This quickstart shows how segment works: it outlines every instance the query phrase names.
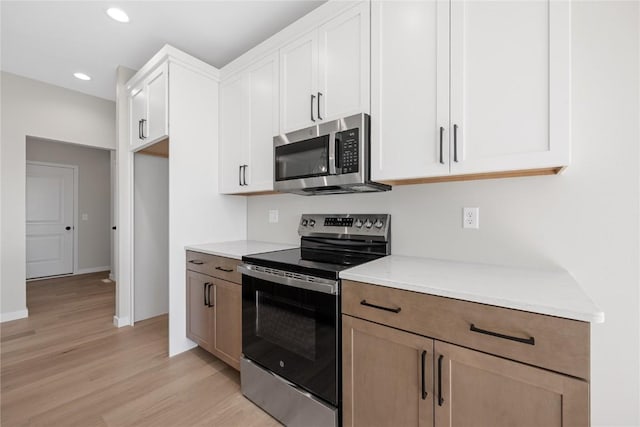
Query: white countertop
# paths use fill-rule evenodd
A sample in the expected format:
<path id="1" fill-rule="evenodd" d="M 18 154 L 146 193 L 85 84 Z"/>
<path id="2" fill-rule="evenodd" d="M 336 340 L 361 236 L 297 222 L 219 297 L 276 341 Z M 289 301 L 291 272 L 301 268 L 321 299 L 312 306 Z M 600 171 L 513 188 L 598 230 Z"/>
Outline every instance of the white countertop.
<path id="1" fill-rule="evenodd" d="M 298 247 L 299 245 L 284 244 L 278 243 L 266 242 L 247 240 L 240 240 L 236 241 L 218 242 L 185 246 L 185 249 L 198 252 L 241 260 L 242 256 L 273 251 L 289 249 Z"/>
<path id="2" fill-rule="evenodd" d="M 460 262 L 405 256 L 392 255 L 342 271 L 339 278 L 446 297 L 469 301 L 595 323 L 604 322 L 604 313 L 594 304 L 568 272 L 560 270 L 542 270 Z"/>

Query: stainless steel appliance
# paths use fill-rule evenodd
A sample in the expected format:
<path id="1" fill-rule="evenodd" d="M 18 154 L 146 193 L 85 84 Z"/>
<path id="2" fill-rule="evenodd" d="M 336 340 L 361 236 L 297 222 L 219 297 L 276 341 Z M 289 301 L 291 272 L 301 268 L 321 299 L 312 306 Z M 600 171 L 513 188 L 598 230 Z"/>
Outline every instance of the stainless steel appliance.
<path id="1" fill-rule="evenodd" d="M 340 288 L 339 271 L 390 254 L 390 216 L 373 214 L 305 215 L 301 217 L 298 229 L 301 240 L 300 248 L 246 256 L 238 269 L 242 274 L 242 291 L 243 357 L 241 361 L 241 387 L 244 395 L 287 426 L 340 426 L 341 390 L 341 355 Z"/>
<path id="2" fill-rule="evenodd" d="M 288 192 L 303 195 L 334 194 L 385 191 L 391 190 L 391 186 L 370 181 L 370 117 L 366 114 L 358 114 L 336 120 L 325 122 L 297 131 L 274 137 L 274 190 L 282 192 Z"/>

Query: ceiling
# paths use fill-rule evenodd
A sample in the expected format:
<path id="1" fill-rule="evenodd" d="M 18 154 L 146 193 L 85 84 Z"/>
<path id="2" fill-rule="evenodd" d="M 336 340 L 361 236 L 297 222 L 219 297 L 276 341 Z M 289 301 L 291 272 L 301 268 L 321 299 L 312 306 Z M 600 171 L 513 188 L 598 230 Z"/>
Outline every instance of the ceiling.
<path id="1" fill-rule="evenodd" d="M 216 67 L 220 68 L 320 5 L 325 1 L 300 0 L 226 1 L 26 1 L 2 1 L 0 3 L 1 23 L 1 70 L 110 100 L 115 100 L 116 68 L 120 65 L 137 70 L 165 44 L 170 44 Z M 120 7 L 130 16 L 130 22 L 126 24 L 115 22 L 104 13 L 110 7 Z M 92 81 L 82 81 L 73 77 L 73 72 L 84 72 L 92 77 Z"/>

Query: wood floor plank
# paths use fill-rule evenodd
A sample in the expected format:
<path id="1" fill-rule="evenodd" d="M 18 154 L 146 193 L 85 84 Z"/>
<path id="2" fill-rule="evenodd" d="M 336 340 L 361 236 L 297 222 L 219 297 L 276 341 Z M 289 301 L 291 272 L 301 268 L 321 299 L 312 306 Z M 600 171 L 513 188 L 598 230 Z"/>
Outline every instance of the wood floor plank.
<path id="1" fill-rule="evenodd" d="M 136 323 L 135 327 L 117 328 L 113 326 L 115 284 L 102 282 L 107 273 L 93 273 L 87 275 L 58 278 L 29 282 L 26 289 L 30 318 L 0 324 L 0 425 L 5 426 L 102 426 L 106 427 L 145 426 L 226 426 L 269 427 L 281 425 L 241 395 L 239 373 L 199 347 L 170 359 L 167 355 L 168 341 L 168 316 L 161 316 Z"/>

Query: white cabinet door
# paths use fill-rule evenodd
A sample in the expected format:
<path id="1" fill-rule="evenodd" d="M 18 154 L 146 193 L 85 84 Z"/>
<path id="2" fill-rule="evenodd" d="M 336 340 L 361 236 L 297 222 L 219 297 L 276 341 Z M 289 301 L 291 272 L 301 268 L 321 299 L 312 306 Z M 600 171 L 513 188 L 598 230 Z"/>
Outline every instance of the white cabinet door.
<path id="1" fill-rule="evenodd" d="M 568 165 L 570 158 L 570 109 L 570 2 L 554 1 L 497 1 L 474 0 L 451 2 L 451 123 L 453 160 L 451 164 L 451 174 L 460 174 L 529 169 Z"/>
<path id="2" fill-rule="evenodd" d="M 223 83 L 220 88 L 220 109 L 219 174 L 219 193 L 236 193 L 241 192 L 243 156 L 249 133 L 248 118 L 246 113 L 248 96 L 247 85 L 248 81 L 246 74 L 235 77 Z"/>
<path id="3" fill-rule="evenodd" d="M 130 102 L 130 145 L 132 149 L 144 143 L 142 132 L 142 127 L 144 124 L 143 120 L 146 120 L 146 109 L 147 105 L 146 98 L 146 92 L 144 89 L 144 83 L 138 87 L 132 90 L 129 98 Z"/>
<path id="4" fill-rule="evenodd" d="M 370 78 L 370 23 L 369 2 L 364 2 L 349 10 L 323 25 L 318 29 L 319 65 L 318 101 L 317 120 L 331 120 L 362 112 L 369 113 L 370 109 L 369 94 Z"/>
<path id="5" fill-rule="evenodd" d="M 441 1 L 418 2 L 414 1 L 374 1 L 372 5 L 372 116 L 371 169 L 372 179 L 381 181 L 447 175 L 449 170 L 449 2 Z"/>
<path id="6" fill-rule="evenodd" d="M 280 49 L 280 99 L 281 105 L 280 132 L 284 133 L 310 126 L 317 120 L 317 98 L 318 31 L 314 30 Z"/>
<path id="7" fill-rule="evenodd" d="M 261 61 L 248 70 L 250 84 L 249 91 L 250 95 L 249 110 L 250 134 L 249 152 L 247 156 L 246 180 L 248 184 L 245 188 L 249 191 L 268 191 L 273 190 L 273 137 L 279 133 L 279 124 L 278 55 L 274 54 Z"/>
<path id="8" fill-rule="evenodd" d="M 168 70 L 166 63 L 160 67 L 146 79 L 145 83 L 147 94 L 147 121 L 144 127 L 145 138 L 145 142 L 150 142 L 159 139 L 168 135 L 168 80 L 167 76 Z"/>

